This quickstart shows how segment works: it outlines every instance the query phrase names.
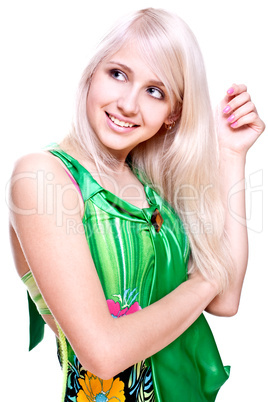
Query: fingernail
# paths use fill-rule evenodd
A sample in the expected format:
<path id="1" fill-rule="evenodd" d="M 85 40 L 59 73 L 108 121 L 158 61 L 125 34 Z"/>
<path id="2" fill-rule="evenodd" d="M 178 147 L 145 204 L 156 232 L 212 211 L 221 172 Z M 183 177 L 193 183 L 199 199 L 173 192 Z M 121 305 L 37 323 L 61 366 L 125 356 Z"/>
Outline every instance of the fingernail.
<path id="1" fill-rule="evenodd" d="M 232 125 L 231 123 L 231 127 L 235 128 L 238 124 L 237 120 L 236 123 L 235 121 Z"/>
<path id="2" fill-rule="evenodd" d="M 232 95 L 234 92 L 234 87 L 233 89 L 232 87 L 228 89 L 227 93 L 230 95 Z"/>
<path id="3" fill-rule="evenodd" d="M 227 106 L 223 109 L 223 113 L 227 113 L 226 114 L 230 112 L 231 108 L 229 105 Z"/>
<path id="4" fill-rule="evenodd" d="M 235 115 L 233 113 L 230 117 L 229 116 L 227 120 L 230 122 L 231 122 L 235 119 Z"/>

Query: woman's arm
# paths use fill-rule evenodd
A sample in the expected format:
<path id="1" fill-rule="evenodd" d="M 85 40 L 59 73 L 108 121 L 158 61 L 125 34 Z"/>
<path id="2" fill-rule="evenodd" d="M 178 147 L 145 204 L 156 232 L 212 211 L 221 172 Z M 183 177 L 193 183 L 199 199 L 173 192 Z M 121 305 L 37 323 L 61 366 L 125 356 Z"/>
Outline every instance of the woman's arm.
<path id="1" fill-rule="evenodd" d="M 246 271 L 248 258 L 248 245 L 245 202 L 245 169 L 246 155 L 248 150 L 253 144 L 264 130 L 265 126 L 263 122 L 258 115 L 255 106 L 252 102 L 245 86 L 234 84 L 227 93 L 227 95 L 221 105 L 221 109 L 217 120 L 218 124 L 219 147 L 220 159 L 220 174 L 222 197 L 224 204 L 226 217 L 225 222 L 225 228 L 230 241 L 231 251 L 234 262 L 235 271 L 233 280 L 228 288 L 223 295 L 218 295 L 209 305 L 206 310 L 212 314 L 228 316 L 234 315 L 238 310 L 242 287 Z"/>
<path id="2" fill-rule="evenodd" d="M 87 370 L 104 379 L 111 377 L 137 362 L 149 357 L 174 340 L 194 322 L 218 292 L 217 286 L 206 281 L 198 275 L 183 284 L 159 301 L 134 314 L 115 319 L 110 315 L 106 300 L 95 268 L 83 230 L 81 217 L 82 213 L 79 201 L 79 195 L 70 179 L 56 158 L 48 154 L 28 156 L 19 161 L 14 171 L 10 189 L 11 223 L 24 255 L 45 300 L 53 315 L 65 334 L 82 364 Z M 73 227 L 79 228 L 79 230 L 69 230 L 70 219 Z M 180 306 L 179 310 L 173 306 Z"/>

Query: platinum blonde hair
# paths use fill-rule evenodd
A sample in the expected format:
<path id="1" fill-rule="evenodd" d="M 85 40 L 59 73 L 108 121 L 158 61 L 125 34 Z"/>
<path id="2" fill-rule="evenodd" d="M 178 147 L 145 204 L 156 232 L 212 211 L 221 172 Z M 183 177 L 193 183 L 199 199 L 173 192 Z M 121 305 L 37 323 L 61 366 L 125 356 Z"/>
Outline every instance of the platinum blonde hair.
<path id="1" fill-rule="evenodd" d="M 233 264 L 224 227 L 224 211 L 220 196 L 218 173 L 218 161 L 217 142 L 203 59 L 196 39 L 186 23 L 177 16 L 163 10 L 149 8 L 137 12 L 122 20 L 103 40 L 97 52 L 85 70 L 79 85 L 76 114 L 73 130 L 70 137 L 84 155 L 93 160 L 98 168 L 107 171 L 107 165 L 112 167 L 115 162 L 104 148 L 91 128 L 87 118 L 86 101 L 91 79 L 100 62 L 114 54 L 125 44 L 134 40 L 138 45 L 146 63 L 153 68 L 154 72 L 164 84 L 172 101 L 173 114 L 179 116 L 174 127 L 167 131 L 163 126 L 157 134 L 149 140 L 140 144 L 131 151 L 131 163 L 143 174 L 143 180 L 149 182 L 173 207 L 181 218 L 190 241 L 191 253 L 189 264 L 189 274 L 199 269 L 206 278 L 216 278 L 224 290 L 232 273 Z"/>

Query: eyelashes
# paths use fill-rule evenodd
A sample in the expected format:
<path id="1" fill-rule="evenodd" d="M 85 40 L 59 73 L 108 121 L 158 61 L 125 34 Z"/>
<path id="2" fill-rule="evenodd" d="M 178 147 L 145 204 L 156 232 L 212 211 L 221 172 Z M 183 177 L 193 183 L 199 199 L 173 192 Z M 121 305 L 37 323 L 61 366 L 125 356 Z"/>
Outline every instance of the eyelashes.
<path id="1" fill-rule="evenodd" d="M 165 95 L 164 91 L 157 87 L 153 86 L 149 86 L 146 90 L 147 93 L 153 98 L 159 100 L 163 100 L 165 99 Z M 109 75 L 114 79 L 121 82 L 128 82 L 128 78 L 127 74 L 122 71 L 118 69 L 110 69 L 109 71 Z"/>
<path id="2" fill-rule="evenodd" d="M 127 75 L 125 73 L 118 69 L 113 69 L 109 71 L 110 74 L 112 78 L 113 78 L 117 80 L 126 82 L 128 79 Z"/>
<path id="3" fill-rule="evenodd" d="M 165 95 L 163 91 L 156 87 L 149 87 L 147 90 L 148 93 L 153 97 L 157 99 L 161 100 L 165 98 Z"/>

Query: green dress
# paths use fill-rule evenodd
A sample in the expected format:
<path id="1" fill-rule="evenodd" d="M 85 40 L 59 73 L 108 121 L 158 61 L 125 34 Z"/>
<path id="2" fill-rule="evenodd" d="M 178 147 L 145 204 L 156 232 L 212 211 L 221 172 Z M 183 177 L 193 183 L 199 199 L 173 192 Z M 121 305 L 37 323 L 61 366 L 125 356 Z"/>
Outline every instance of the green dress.
<path id="1" fill-rule="evenodd" d="M 107 301 L 110 312 L 116 320 L 125 315 L 132 314 L 158 300 L 173 290 L 187 279 L 187 264 L 189 256 L 189 242 L 180 219 L 172 207 L 147 185 L 143 185 L 149 208 L 140 209 L 116 196 L 99 185 L 92 176 L 78 161 L 59 149 L 52 149 L 51 153 L 60 158 L 77 183 L 84 201 L 85 208 L 83 224 L 87 240 Z M 63 398 L 64 402 L 150 401 L 167 402 L 197 402 L 214 401 L 221 386 L 229 377 L 229 367 L 224 367 L 208 323 L 202 314 L 181 336 L 168 346 L 148 359 L 127 369 L 110 380 L 102 380 L 82 367 L 69 343 L 62 334 L 58 349 L 65 352 L 67 362 L 63 363 L 64 357 L 60 358 L 65 372 Z M 42 339 L 44 323 L 38 314 L 32 301 L 29 297 L 31 349 Z M 159 210 L 163 220 L 161 228 L 158 219 L 154 219 L 157 213 Z M 70 232 L 78 230 L 70 221 Z M 174 310 L 181 307 L 174 305 Z"/>

